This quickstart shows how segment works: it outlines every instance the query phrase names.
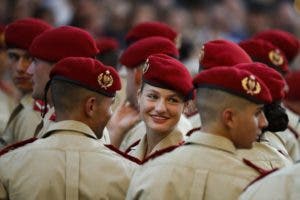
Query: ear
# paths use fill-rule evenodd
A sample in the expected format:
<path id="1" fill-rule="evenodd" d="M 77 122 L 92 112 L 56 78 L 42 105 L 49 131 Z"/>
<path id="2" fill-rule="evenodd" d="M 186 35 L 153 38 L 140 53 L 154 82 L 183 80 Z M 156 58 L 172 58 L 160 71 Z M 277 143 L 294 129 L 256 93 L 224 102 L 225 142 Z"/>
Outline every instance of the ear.
<path id="1" fill-rule="evenodd" d="M 140 104 L 140 100 L 142 93 L 141 89 L 138 89 L 137 93 L 137 97 L 138 107 Z"/>
<path id="2" fill-rule="evenodd" d="M 134 80 L 136 81 L 134 81 L 137 86 L 140 86 L 142 81 L 142 69 L 138 68 L 136 68 L 134 72 Z"/>
<path id="3" fill-rule="evenodd" d="M 94 97 L 88 97 L 86 101 L 85 102 L 85 112 L 88 117 L 92 117 L 93 116 L 95 111 L 96 111 L 96 98 Z"/>
<path id="4" fill-rule="evenodd" d="M 233 128 L 235 126 L 236 120 L 236 116 L 235 118 L 236 112 L 231 108 L 226 108 L 222 113 L 221 119 L 225 126 L 230 127 L 228 128 Z"/>

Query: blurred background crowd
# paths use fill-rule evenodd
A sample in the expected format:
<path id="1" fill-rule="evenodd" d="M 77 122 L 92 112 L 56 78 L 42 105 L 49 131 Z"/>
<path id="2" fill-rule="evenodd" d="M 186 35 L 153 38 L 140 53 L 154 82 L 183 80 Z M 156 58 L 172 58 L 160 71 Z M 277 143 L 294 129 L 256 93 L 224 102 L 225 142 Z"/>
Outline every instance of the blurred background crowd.
<path id="1" fill-rule="evenodd" d="M 83 0 L 0 0 L 0 24 L 7 24 L 15 20 L 29 16 L 34 17 L 41 18 L 55 26 L 66 25 L 71 25 L 80 27 L 90 32 L 94 37 L 105 36 L 114 37 L 118 42 L 121 50 L 125 47 L 124 37 L 130 28 L 134 25 L 140 22 L 154 20 L 161 21 L 171 25 L 174 29 L 182 34 L 182 46 L 180 50 L 180 58 L 189 68 L 193 68 L 195 61 L 198 60 L 199 50 L 203 43 L 210 40 L 220 38 L 228 39 L 235 42 L 238 42 L 249 37 L 255 33 L 268 28 L 276 28 L 288 31 L 298 36 L 300 35 L 300 0 L 190 0 Z M 289 67 L 300 67 L 299 59 L 296 59 L 296 62 Z M 189 69 L 193 71 L 197 69 Z"/>

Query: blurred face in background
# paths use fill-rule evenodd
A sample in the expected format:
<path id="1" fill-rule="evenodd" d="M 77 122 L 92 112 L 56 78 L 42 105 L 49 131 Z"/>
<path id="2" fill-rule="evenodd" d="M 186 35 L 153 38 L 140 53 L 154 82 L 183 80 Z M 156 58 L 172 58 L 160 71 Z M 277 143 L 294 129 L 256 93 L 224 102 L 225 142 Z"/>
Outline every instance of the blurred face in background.
<path id="1" fill-rule="evenodd" d="M 27 73 L 27 70 L 29 66 L 32 61 L 32 58 L 26 50 L 16 48 L 12 48 L 7 50 L 8 61 L 7 63 L 11 70 L 13 83 L 14 83 L 17 88 L 19 89 L 22 94 L 25 94 L 32 91 L 32 88 L 31 75 Z"/>

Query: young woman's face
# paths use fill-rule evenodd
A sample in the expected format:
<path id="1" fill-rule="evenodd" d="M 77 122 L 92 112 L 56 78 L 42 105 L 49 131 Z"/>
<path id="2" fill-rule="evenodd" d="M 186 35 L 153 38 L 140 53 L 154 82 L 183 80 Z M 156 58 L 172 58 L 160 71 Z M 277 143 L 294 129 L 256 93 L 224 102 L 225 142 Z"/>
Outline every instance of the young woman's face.
<path id="1" fill-rule="evenodd" d="M 142 90 L 138 94 L 139 105 L 141 116 L 147 127 L 147 132 L 161 133 L 165 133 L 167 134 L 171 132 L 176 126 L 179 120 L 184 108 L 184 102 L 182 97 L 176 92 L 168 89 L 164 89 L 145 84 Z"/>

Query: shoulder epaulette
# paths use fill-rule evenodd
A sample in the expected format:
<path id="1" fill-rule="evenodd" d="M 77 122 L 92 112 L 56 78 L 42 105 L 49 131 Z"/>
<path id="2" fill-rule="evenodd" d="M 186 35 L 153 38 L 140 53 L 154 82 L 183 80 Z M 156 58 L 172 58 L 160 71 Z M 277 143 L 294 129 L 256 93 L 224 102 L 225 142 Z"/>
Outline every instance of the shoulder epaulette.
<path id="1" fill-rule="evenodd" d="M 172 151 L 180 146 L 185 142 L 183 141 L 182 141 L 176 145 L 173 145 L 163 149 L 156 151 L 152 154 L 148 156 L 144 159 L 143 158 L 142 164 L 143 164 L 149 161 L 150 160 L 151 160 L 164 154 Z"/>
<path id="2" fill-rule="evenodd" d="M 56 114 L 54 113 L 50 116 L 49 120 L 52 121 L 56 121 Z"/>
<path id="3" fill-rule="evenodd" d="M 199 127 L 197 127 L 190 130 L 186 133 L 186 136 L 191 136 L 194 132 L 199 131 L 201 130 L 201 126 Z"/>
<path id="4" fill-rule="evenodd" d="M 43 101 L 41 100 L 35 100 L 33 104 L 33 109 L 36 111 L 42 112 L 44 108 L 45 105 Z"/>
<path id="5" fill-rule="evenodd" d="M 23 140 L 18 142 L 7 146 L 0 150 L 0 156 L 1 156 L 9 152 L 10 151 L 14 150 L 25 145 L 33 142 L 38 139 L 35 137 L 33 137 L 25 140 Z"/>
<path id="6" fill-rule="evenodd" d="M 266 170 L 261 168 L 250 161 L 246 159 L 243 159 L 243 162 L 250 167 L 256 170 L 256 171 L 260 173 L 260 175 L 252 181 L 245 187 L 244 191 L 250 186 L 259 180 L 274 172 L 278 170 L 278 168 L 275 168 L 271 170 Z"/>
<path id="7" fill-rule="evenodd" d="M 140 165 L 142 163 L 141 160 L 138 159 L 125 153 L 121 151 L 117 148 L 110 144 L 108 145 L 107 143 L 105 146 L 116 153 L 129 160 Z"/>
<path id="8" fill-rule="evenodd" d="M 141 139 L 138 140 L 132 144 L 125 150 L 125 154 L 128 154 L 132 149 L 132 148 L 136 146 L 140 143 Z"/>

